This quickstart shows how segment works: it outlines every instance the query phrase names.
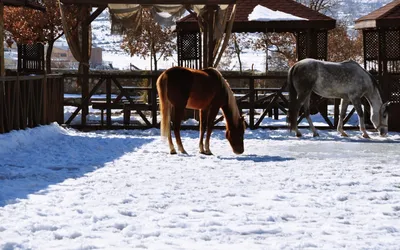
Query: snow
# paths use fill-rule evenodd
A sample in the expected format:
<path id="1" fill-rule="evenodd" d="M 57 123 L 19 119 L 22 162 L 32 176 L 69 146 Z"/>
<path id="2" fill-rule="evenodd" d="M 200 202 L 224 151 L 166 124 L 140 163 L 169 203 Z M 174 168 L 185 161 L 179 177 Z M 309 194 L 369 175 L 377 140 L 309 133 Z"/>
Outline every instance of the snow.
<path id="1" fill-rule="evenodd" d="M 198 131 L 182 131 L 183 143 L 189 155 L 169 155 L 167 143 L 159 138 L 159 129 L 81 132 L 54 124 L 0 135 L 0 249 L 233 249 L 331 249 L 335 248 L 358 249 L 397 249 L 400 236 L 400 172 L 399 168 L 400 134 L 392 132 L 388 137 L 380 137 L 377 132 L 370 132 L 372 139 L 363 139 L 357 130 L 348 131 L 349 138 L 340 137 L 334 130 L 321 130 L 319 138 L 313 138 L 308 130 L 303 129 L 304 138 L 296 138 L 286 130 L 247 130 L 245 134 L 245 154 L 235 155 L 231 150 L 222 130 L 214 130 L 211 141 L 212 157 L 198 154 Z"/>
<path id="2" fill-rule="evenodd" d="M 275 11 L 261 5 L 257 5 L 249 15 L 248 18 L 249 21 L 265 21 L 263 22 L 272 21 L 284 21 L 303 20 L 307 20 L 309 19 L 302 18 L 294 15 L 279 11 Z"/>

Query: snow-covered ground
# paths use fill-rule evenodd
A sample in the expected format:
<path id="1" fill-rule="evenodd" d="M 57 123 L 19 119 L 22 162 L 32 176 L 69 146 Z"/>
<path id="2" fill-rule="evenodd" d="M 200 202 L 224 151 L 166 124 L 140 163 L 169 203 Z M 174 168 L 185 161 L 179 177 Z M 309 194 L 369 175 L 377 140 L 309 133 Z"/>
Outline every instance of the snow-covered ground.
<path id="1" fill-rule="evenodd" d="M 297 139 L 286 130 L 247 130 L 245 136 L 245 152 L 242 156 L 233 154 L 222 130 L 215 130 L 211 140 L 212 157 L 198 154 L 198 131 L 183 131 L 183 142 L 189 155 L 169 155 L 167 143 L 160 139 L 158 129 L 123 131 L 107 131 L 86 133 L 51 125 L 0 135 L 0 249 L 216 249 L 377 249 L 399 249 L 400 231 L 400 133 L 392 133 L 386 138 L 379 137 L 375 131 L 370 133 L 372 140 L 363 139 L 358 131 L 349 131 L 350 138 L 342 138 L 333 130 L 320 131 L 321 137 L 313 139 L 306 129 L 303 138 Z"/>

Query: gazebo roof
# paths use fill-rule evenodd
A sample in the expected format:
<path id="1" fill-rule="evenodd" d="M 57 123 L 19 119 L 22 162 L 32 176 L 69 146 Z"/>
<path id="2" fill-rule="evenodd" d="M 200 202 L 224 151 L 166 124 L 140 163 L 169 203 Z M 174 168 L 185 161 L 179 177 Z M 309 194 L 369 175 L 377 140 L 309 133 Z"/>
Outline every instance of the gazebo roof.
<path id="1" fill-rule="evenodd" d="M 31 0 L 2 0 L 3 4 L 7 6 L 11 6 L 20 7 L 24 6 L 29 8 L 44 11 L 45 9 L 45 7 L 37 1 Z"/>
<path id="2" fill-rule="evenodd" d="M 264 32 L 267 30 L 278 32 L 290 32 L 308 29 L 325 29 L 327 30 L 335 28 L 336 20 L 324 15 L 305 6 L 295 1 L 291 0 L 237 0 L 236 5 L 236 14 L 232 32 Z M 257 5 L 260 5 L 274 11 L 279 11 L 309 20 L 288 20 L 284 21 L 280 20 L 258 21 L 249 21 L 248 18 L 249 15 Z M 199 30 L 196 19 L 192 14 L 183 18 L 177 22 L 177 29 L 189 31 Z"/>
<path id="3" fill-rule="evenodd" d="M 374 29 L 378 28 L 399 27 L 400 25 L 400 0 L 394 0 L 386 5 L 372 12 L 371 13 L 360 18 L 355 21 L 355 29 Z"/>

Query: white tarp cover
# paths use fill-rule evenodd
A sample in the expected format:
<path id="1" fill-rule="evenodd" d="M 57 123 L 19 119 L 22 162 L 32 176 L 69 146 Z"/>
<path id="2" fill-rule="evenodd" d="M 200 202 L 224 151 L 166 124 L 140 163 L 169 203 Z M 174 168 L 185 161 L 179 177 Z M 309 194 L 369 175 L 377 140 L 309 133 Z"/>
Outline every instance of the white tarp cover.
<path id="1" fill-rule="evenodd" d="M 195 11 L 199 17 L 204 13 L 205 9 L 204 10 L 205 5 L 194 5 L 168 4 L 155 4 L 151 5 L 131 4 L 108 4 L 112 20 L 112 33 L 122 34 L 125 29 L 139 29 L 141 22 L 142 11 L 145 9 L 150 10 L 154 17 L 155 21 L 163 25 L 169 26 L 174 25 L 175 21 L 179 18 L 186 12 L 187 8 L 191 8 Z M 219 5 L 221 15 L 227 9 L 228 5 Z"/>
<path id="2" fill-rule="evenodd" d="M 186 12 L 189 7 L 191 9 L 196 13 L 199 18 L 200 29 L 203 30 L 204 25 L 205 25 L 203 16 L 207 11 L 206 5 L 157 4 L 148 5 L 132 4 L 108 4 L 112 22 L 111 32 L 114 34 L 123 34 L 126 29 L 131 29 L 135 30 L 139 29 L 141 25 L 142 11 L 146 9 L 151 12 L 156 22 L 162 25 L 170 26 L 174 24 L 177 19 L 181 17 Z M 213 32 L 214 48 L 212 48 L 213 52 L 213 58 L 211 59 L 215 68 L 218 63 L 221 56 L 227 45 L 227 42 L 230 36 L 236 9 L 234 4 L 229 17 L 228 9 L 229 5 L 219 5 L 214 14 Z"/>

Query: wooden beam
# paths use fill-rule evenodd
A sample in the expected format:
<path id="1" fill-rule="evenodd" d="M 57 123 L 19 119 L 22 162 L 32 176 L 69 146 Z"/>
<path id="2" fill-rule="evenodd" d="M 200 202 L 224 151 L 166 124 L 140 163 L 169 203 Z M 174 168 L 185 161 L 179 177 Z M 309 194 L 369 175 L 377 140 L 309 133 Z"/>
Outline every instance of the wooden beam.
<path id="1" fill-rule="evenodd" d="M 107 7 L 107 5 L 103 5 L 105 6 L 99 6 L 90 16 L 87 22 L 87 24 L 89 24 L 99 16 Z"/>
<path id="2" fill-rule="evenodd" d="M 122 0 L 61 0 L 62 3 L 69 4 L 91 4 L 97 6 L 103 5 L 106 4 L 147 4 L 145 5 L 154 4 L 190 4 L 188 5 L 195 4 L 204 4 L 208 5 L 227 4 L 232 4 L 236 3 L 236 0 L 188 0 L 184 1 L 180 0 L 128 0 L 130 1 Z"/>

